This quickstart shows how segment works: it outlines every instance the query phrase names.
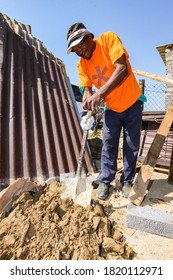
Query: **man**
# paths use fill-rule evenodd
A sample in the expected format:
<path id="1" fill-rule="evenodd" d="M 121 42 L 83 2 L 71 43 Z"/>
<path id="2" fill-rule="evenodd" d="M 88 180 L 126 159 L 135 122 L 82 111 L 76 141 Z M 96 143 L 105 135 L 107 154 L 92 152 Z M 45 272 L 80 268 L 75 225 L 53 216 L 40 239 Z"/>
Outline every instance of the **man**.
<path id="1" fill-rule="evenodd" d="M 103 200 L 107 198 L 109 194 L 109 188 L 110 184 L 115 178 L 117 167 L 117 160 L 119 145 L 120 132 L 123 128 L 123 157 L 124 171 L 120 179 L 122 186 L 122 195 L 127 198 L 129 194 L 132 185 L 136 170 L 136 164 L 140 141 L 140 137 L 142 114 L 142 103 L 144 97 L 132 71 L 129 61 L 129 56 L 118 36 L 113 32 L 104 32 L 99 38 L 95 39 L 93 34 L 87 30 L 83 23 L 76 23 L 69 28 L 67 36 L 68 46 L 67 53 L 74 52 L 81 58 L 78 63 L 79 87 L 83 96 L 83 106 L 84 110 L 92 110 L 94 115 L 97 111 L 98 105 L 103 98 L 105 102 L 105 107 L 103 125 L 103 145 L 101 159 L 101 171 L 99 175 L 99 185 L 96 193 L 98 198 Z M 98 90 L 92 95 L 92 87 L 95 86 Z"/>

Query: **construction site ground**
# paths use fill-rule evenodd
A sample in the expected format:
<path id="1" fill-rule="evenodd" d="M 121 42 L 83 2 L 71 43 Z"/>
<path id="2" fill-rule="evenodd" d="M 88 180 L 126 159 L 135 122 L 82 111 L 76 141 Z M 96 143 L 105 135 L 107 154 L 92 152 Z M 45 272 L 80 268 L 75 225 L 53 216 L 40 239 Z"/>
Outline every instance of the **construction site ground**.
<path id="1" fill-rule="evenodd" d="M 122 138 L 121 136 L 119 146 L 118 167 L 119 173 L 116 177 L 116 181 L 112 182 L 112 189 L 109 196 L 108 200 L 113 207 L 109 215 L 110 219 L 115 220 L 123 231 L 124 238 L 125 238 L 127 243 L 133 248 L 135 252 L 134 259 L 145 260 L 173 260 L 173 239 L 158 235 L 149 233 L 149 232 L 131 228 L 128 228 L 126 224 L 126 220 L 128 212 L 128 207 L 132 206 L 129 200 L 124 198 L 121 196 L 117 196 L 117 192 L 114 191 L 115 186 L 119 184 L 119 179 L 121 174 L 121 170 L 123 170 L 122 155 Z M 156 166 L 152 175 L 149 186 L 150 188 L 141 205 L 143 207 L 162 211 L 166 213 L 170 213 L 173 214 L 173 185 L 167 183 L 169 168 L 164 166 Z M 168 205 L 153 203 L 150 202 L 149 198 L 158 198 L 165 199 L 168 203 L 172 203 L 172 205 Z M 98 130 L 98 138 L 102 139 L 102 130 Z M 96 160 L 96 165 L 100 168 L 100 160 Z M 100 201 L 100 203 L 106 203 Z M 139 166 L 141 164 L 139 161 Z M 139 174 L 137 172 L 136 176 Z"/>
<path id="2" fill-rule="evenodd" d="M 15 197 L 14 197 L 10 211 L 6 216 L 1 215 L 0 224 L 0 259 L 61 259 L 66 260 L 70 259 L 77 260 L 89 259 L 98 260 L 118 259 L 133 260 L 173 260 L 173 239 L 132 228 L 128 228 L 126 222 L 128 207 L 130 207 L 130 201 L 118 195 L 114 185 L 119 181 L 117 180 L 111 184 L 110 195 L 107 200 L 103 201 L 96 199 L 96 188 L 93 189 L 92 202 L 92 206 L 86 209 L 74 204 L 71 200 L 61 201 L 59 194 L 60 187 L 58 183 L 54 182 L 44 188 L 35 192 L 30 191 L 26 191 Z M 162 198 L 173 204 L 173 186 L 167 183 L 168 174 L 162 172 L 154 171 L 151 180 L 150 189 L 141 206 L 149 208 L 161 210 L 166 212 L 173 213 L 173 205 L 163 205 L 149 202 L 149 197 L 157 197 Z"/>
<path id="3" fill-rule="evenodd" d="M 0 259 L 30 259 L 35 260 L 39 259 L 88 260 L 107 260 L 111 259 L 138 260 L 173 260 L 173 239 L 141 230 L 128 227 L 126 222 L 127 218 L 128 210 L 131 205 L 130 201 L 122 197 L 117 190 L 119 183 L 119 178 L 123 169 L 122 160 L 122 145 L 121 140 L 120 145 L 118 165 L 118 174 L 112 184 L 109 197 L 105 201 L 96 199 L 96 184 L 92 194 L 92 201 L 90 207 L 84 208 L 78 205 L 74 205 L 73 201 L 69 199 L 63 201 L 60 196 L 61 185 L 57 182 L 47 183 L 44 187 L 32 185 L 31 181 L 23 185 L 23 178 L 17 182 L 18 188 L 12 186 L 12 191 L 10 191 L 6 199 L 10 201 L 6 214 L 2 213 L 0 215 Z M 159 210 L 173 214 L 173 185 L 167 184 L 168 174 L 168 169 L 160 168 L 155 168 L 150 183 L 150 188 L 144 200 L 141 205 L 141 207 Z M 97 149 L 95 149 L 95 142 L 91 150 L 92 154 L 98 158 L 95 162 L 99 171 L 100 166 L 101 138 L 100 131 L 97 136 Z M 149 200 L 150 197 L 161 198 L 172 204 L 168 205 L 153 203 Z M 97 179 L 99 173 L 93 173 L 94 178 Z M 1 191 L 0 200 L 4 202 Z M 12 200 L 8 199 L 13 196 Z M 0 212 L 2 208 L 0 204 Z"/>
<path id="4" fill-rule="evenodd" d="M 173 239 L 162 236 L 155 234 L 150 234 L 150 229 L 146 229 L 146 231 L 140 231 L 142 230 L 127 227 L 126 221 L 128 209 L 131 205 L 130 201 L 122 197 L 115 197 L 114 191 L 110 196 L 109 200 L 114 208 L 117 208 L 110 214 L 110 218 L 117 222 L 117 223 L 123 231 L 124 236 L 126 240 L 127 244 L 133 248 L 135 252 L 133 259 L 140 260 L 173 260 Z M 141 207 L 153 209 L 173 214 L 173 186 L 167 183 L 168 174 L 164 173 L 165 172 L 154 171 L 151 180 L 150 184 L 150 188 L 145 198 L 140 206 Z M 166 201 L 171 204 L 162 204 L 154 203 L 150 202 L 149 198 L 160 198 Z"/>

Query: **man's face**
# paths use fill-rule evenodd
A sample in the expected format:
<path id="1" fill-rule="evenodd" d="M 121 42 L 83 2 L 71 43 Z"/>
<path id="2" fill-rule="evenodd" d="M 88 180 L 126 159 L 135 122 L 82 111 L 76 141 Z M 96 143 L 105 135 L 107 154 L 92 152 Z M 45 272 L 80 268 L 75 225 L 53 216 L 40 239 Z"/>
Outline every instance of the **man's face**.
<path id="1" fill-rule="evenodd" d="M 89 60 L 92 56 L 92 54 L 95 48 L 95 43 L 92 38 L 92 35 L 90 34 L 86 34 L 88 35 L 85 35 L 81 42 L 72 48 L 72 52 L 74 52 L 79 56 L 85 59 Z"/>

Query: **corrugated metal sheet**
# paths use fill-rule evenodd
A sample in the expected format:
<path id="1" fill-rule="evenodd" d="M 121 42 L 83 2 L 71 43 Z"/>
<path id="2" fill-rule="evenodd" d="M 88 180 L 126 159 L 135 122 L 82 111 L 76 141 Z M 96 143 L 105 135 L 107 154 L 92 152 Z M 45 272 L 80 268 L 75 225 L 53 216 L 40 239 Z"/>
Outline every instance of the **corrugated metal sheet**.
<path id="1" fill-rule="evenodd" d="M 153 141 L 159 127 L 164 117 L 164 112 L 143 112 L 142 130 L 141 135 L 141 142 L 138 160 L 144 160 Z M 157 165 L 168 167 L 170 166 L 171 155 L 173 146 L 173 123 L 168 134 L 168 135 L 165 140 L 164 144 L 162 148 L 159 156 L 157 160 Z"/>
<path id="2" fill-rule="evenodd" d="M 166 61 L 165 50 L 168 48 L 172 48 L 173 46 L 173 44 L 169 44 L 165 45 L 156 47 L 158 51 L 159 52 L 162 59 L 165 65 L 166 65 Z"/>
<path id="3" fill-rule="evenodd" d="M 15 23 L 15 28 L 12 28 L 13 21 L 1 14 L 0 17 L 0 181 L 1 189 L 19 177 L 27 177 L 33 180 L 45 180 L 52 177 L 59 179 L 61 174 L 75 173 L 79 156 L 82 138 L 82 134 L 70 83 L 65 70 L 65 66 L 60 59 L 56 58 L 43 47 L 40 42 L 33 38 L 30 33 L 26 34 L 31 38 L 29 42 L 15 31 L 17 25 L 17 30 L 21 32 L 23 25 Z M 93 163 L 89 149 L 88 147 L 85 156 L 83 168 L 86 173 L 93 171 Z M 30 28 L 26 26 L 25 30 L 30 32 Z"/>

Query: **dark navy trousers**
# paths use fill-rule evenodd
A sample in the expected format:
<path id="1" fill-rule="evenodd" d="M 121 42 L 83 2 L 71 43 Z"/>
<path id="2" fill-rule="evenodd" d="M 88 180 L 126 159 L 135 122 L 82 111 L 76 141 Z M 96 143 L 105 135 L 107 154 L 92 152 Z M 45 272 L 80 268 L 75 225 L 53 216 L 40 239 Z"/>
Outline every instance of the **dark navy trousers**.
<path id="1" fill-rule="evenodd" d="M 101 159 L 101 171 L 99 175 L 99 181 L 108 184 L 115 179 L 117 168 L 117 161 L 119 146 L 119 142 L 121 131 L 123 132 L 123 158 L 124 170 L 121 176 L 120 180 L 122 184 L 126 182 L 132 183 L 136 172 L 136 164 L 140 143 L 140 138 L 142 119 L 142 109 L 143 103 L 140 101 L 136 101 L 132 106 L 125 111 L 120 113 L 109 110 L 104 111 L 103 130 L 103 143 Z"/>

